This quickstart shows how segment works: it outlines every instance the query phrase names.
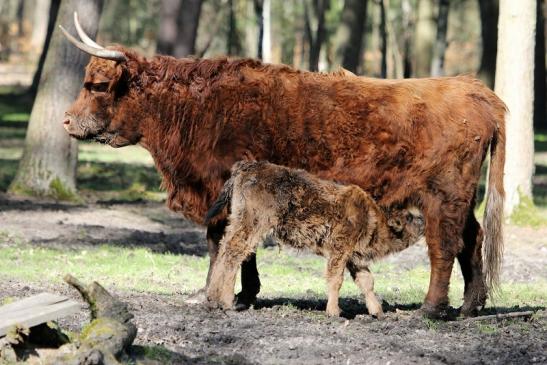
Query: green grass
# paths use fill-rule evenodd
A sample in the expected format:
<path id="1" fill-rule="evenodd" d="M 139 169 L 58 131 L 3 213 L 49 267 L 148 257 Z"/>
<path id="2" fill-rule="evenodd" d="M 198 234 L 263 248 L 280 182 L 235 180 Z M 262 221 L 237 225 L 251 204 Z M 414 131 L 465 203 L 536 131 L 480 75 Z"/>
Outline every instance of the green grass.
<path id="1" fill-rule="evenodd" d="M 135 291 L 170 295 L 177 294 L 188 294 L 202 287 L 207 273 L 209 258 L 186 255 L 177 255 L 166 253 L 155 253 L 143 248 L 123 248 L 104 245 L 80 250 L 62 250 L 29 245 L 0 237 L 0 241 L 11 241 L 0 248 L 0 279 L 8 278 L 37 283 L 61 283 L 63 275 L 70 273 L 84 281 L 96 280 L 109 287 L 113 287 L 123 291 Z M 297 254 L 269 248 L 258 250 L 258 265 L 262 283 L 261 296 L 269 298 L 312 299 L 326 300 L 326 286 L 324 275 L 325 259 L 312 255 Z M 377 263 L 371 269 L 375 277 L 375 290 L 378 295 L 392 305 L 399 304 L 414 304 L 422 302 L 428 286 L 429 270 L 424 266 L 418 266 L 408 271 L 400 271 L 391 264 Z M 502 286 L 500 294 L 494 298 L 493 303 L 496 307 L 535 306 L 545 306 L 547 301 L 547 279 L 531 283 L 506 283 Z M 463 286 L 461 275 L 455 270 L 449 294 L 452 306 L 460 306 L 463 295 Z M 341 293 L 342 298 L 360 298 L 360 293 L 347 274 Z"/>

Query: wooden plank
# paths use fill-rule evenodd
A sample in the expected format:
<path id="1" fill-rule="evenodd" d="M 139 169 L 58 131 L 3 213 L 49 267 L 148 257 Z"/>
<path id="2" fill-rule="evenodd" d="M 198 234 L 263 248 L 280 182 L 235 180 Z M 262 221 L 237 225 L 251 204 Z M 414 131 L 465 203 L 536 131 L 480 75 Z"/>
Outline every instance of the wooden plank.
<path id="1" fill-rule="evenodd" d="M 31 327 L 75 313 L 80 310 L 80 304 L 77 302 L 64 297 L 56 296 L 46 296 L 42 295 L 40 298 L 30 297 L 14 303 L 9 304 L 9 311 L 3 311 L 0 315 L 0 337 L 4 336 L 11 327 L 17 324 L 23 325 L 27 327 Z M 21 306 L 20 302 L 30 304 L 30 306 Z M 40 303 L 40 299 L 46 299 L 44 302 Z M 18 304 L 17 306 L 11 304 Z"/>
<path id="2" fill-rule="evenodd" d="M 49 293 L 41 293 L 36 295 L 19 300 L 5 305 L 0 307 L 0 318 L 5 314 L 18 310 L 22 308 L 31 308 L 36 306 L 47 305 L 57 303 L 63 301 L 67 299 L 66 297 Z"/>

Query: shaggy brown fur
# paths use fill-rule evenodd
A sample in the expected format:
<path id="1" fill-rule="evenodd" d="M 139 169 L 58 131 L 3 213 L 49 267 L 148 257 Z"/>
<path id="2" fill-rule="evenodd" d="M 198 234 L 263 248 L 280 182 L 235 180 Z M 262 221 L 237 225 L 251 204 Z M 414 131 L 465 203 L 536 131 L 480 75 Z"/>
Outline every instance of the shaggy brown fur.
<path id="1" fill-rule="evenodd" d="M 464 313 L 471 314 L 485 303 L 487 293 L 483 271 L 482 249 L 483 237 L 482 230 L 473 213 L 481 166 L 490 145 L 492 154 L 485 219 L 486 237 L 485 273 L 489 284 L 496 284 L 503 244 L 501 228 L 503 197 L 503 172 L 505 148 L 505 106 L 495 94 L 478 81 L 468 76 L 430 79 L 384 80 L 353 76 L 345 73 L 326 74 L 298 71 L 285 66 L 263 64 L 256 60 L 198 59 L 178 59 L 162 56 L 146 59 L 123 47 L 113 47 L 125 53 L 127 62 L 118 63 L 93 57 L 87 67 L 84 86 L 79 97 L 68 111 L 65 126 L 71 135 L 78 138 L 99 140 L 115 147 L 138 143 L 150 151 L 163 178 L 163 186 L 168 190 L 168 206 L 199 222 L 220 191 L 233 163 L 242 159 L 266 160 L 291 167 L 301 168 L 321 177 L 358 185 L 366 191 L 383 207 L 399 204 L 414 204 L 422 210 L 426 221 L 426 235 L 431 265 L 430 283 L 423 309 L 433 315 L 440 313 L 448 302 L 447 294 L 454 258 L 458 257 L 465 282 Z M 242 267 L 243 300 L 252 301 L 259 289 L 258 274 L 253 256 Z M 210 257 L 214 263 L 226 218 L 221 216 L 208 227 Z"/>
<path id="2" fill-rule="evenodd" d="M 368 194 L 355 185 L 346 186 L 317 178 L 302 170 L 295 170 L 265 162 L 237 162 L 232 169 L 232 177 L 226 182 L 219 198 L 208 213 L 206 222 L 221 213 L 224 206 L 230 204 L 229 222 L 225 235 L 221 241 L 219 255 L 213 268 L 208 290 L 208 299 L 228 309 L 233 308 L 235 279 L 240 264 L 250 255 L 255 253 L 257 246 L 269 235 L 279 243 L 299 249 L 307 248 L 328 259 L 326 274 L 328 289 L 327 315 L 339 316 L 338 297 L 346 266 L 364 296 L 369 313 L 380 318 L 383 309 L 373 293 L 373 279 L 368 267 L 371 261 L 402 250 L 417 242 L 424 234 L 424 223 L 420 213 L 405 209 L 391 211 L 385 214 Z"/>

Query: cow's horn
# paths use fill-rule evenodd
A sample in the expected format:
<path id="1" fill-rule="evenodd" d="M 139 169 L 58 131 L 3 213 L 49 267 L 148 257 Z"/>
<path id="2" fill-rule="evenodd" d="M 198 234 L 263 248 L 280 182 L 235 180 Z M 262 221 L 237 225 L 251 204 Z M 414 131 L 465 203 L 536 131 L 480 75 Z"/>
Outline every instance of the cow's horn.
<path id="1" fill-rule="evenodd" d="M 90 46 L 94 47 L 98 49 L 105 49 L 94 41 L 87 35 L 83 29 L 80 24 L 78 15 L 76 11 L 74 13 L 74 21 L 77 32 L 80 38 L 83 42 L 84 43 Z"/>
<path id="2" fill-rule="evenodd" d="M 99 58 L 107 59 L 116 61 L 123 62 L 127 60 L 126 56 L 120 51 L 104 49 L 98 49 L 86 44 L 79 41 L 71 35 L 59 24 L 59 27 L 67 39 L 74 45 L 81 50 L 89 54 Z"/>

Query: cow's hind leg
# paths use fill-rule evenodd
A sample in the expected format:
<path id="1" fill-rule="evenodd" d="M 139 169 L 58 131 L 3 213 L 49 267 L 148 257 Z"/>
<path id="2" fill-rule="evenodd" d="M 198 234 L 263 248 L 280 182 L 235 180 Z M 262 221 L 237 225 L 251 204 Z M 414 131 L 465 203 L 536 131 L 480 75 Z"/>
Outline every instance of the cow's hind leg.
<path id="1" fill-rule="evenodd" d="M 463 250 L 459 253 L 458 258 L 465 283 L 464 296 L 464 302 L 460 312 L 465 316 L 471 316 L 476 315 L 485 304 L 487 296 L 487 292 L 483 274 L 482 252 L 483 234 L 482 228 L 476 219 L 473 211 L 473 207 L 470 207 L 463 234 L 463 239 L 464 245 Z"/>
<path id="2" fill-rule="evenodd" d="M 374 279 L 366 263 L 361 263 L 359 259 L 358 259 L 348 261 L 347 267 L 354 281 L 361 291 L 365 300 L 367 309 L 370 315 L 380 318 L 383 316 L 383 309 L 374 292 Z"/>
<path id="3" fill-rule="evenodd" d="M 430 279 L 428 291 L 424 302 L 422 306 L 422 312 L 427 316 L 433 318 L 443 318 L 447 316 L 447 311 L 449 302 L 448 297 L 449 284 L 455 257 L 459 253 L 463 246 L 462 234 L 468 207 L 462 204 L 450 203 L 442 203 L 441 200 L 431 196 L 428 202 L 424 206 L 424 210 L 426 222 L 426 240 L 428 248 L 428 253 L 430 261 Z"/>

